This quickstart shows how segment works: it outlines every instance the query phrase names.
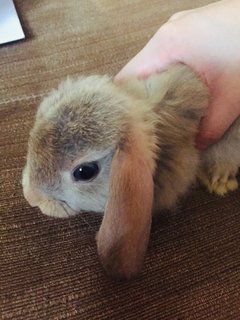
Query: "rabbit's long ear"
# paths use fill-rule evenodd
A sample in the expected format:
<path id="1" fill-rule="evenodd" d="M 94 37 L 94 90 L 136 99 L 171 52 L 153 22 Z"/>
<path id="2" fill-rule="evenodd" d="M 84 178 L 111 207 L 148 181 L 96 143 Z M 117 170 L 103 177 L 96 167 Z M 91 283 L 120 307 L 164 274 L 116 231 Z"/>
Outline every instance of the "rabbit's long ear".
<path id="1" fill-rule="evenodd" d="M 151 225 L 151 214 L 153 198 L 153 169 L 150 161 L 152 161 L 146 146 L 146 142 L 141 140 L 141 132 L 135 132 L 129 137 L 123 147 L 119 147 L 113 158 L 110 176 L 109 197 L 106 208 L 101 227 L 97 236 L 97 243 L 100 259 L 106 271 L 114 277 L 127 279 L 137 274 L 140 270 L 148 243 Z"/>

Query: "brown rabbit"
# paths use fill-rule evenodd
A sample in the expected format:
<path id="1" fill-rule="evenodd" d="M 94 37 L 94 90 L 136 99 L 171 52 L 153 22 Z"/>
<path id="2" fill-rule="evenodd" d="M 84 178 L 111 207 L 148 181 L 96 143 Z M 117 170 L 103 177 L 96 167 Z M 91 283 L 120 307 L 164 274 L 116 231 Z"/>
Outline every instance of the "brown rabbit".
<path id="1" fill-rule="evenodd" d="M 197 173 L 210 190 L 222 194 L 237 187 L 236 175 L 240 162 L 239 152 L 234 149 L 239 140 L 236 134 L 240 124 L 234 125 L 220 142 L 203 153 L 201 161 L 194 142 L 201 117 L 206 113 L 208 102 L 208 91 L 205 85 L 186 65 L 176 65 L 161 73 L 142 81 L 132 79 L 118 86 L 107 76 L 91 76 L 63 82 L 59 87 L 43 100 L 38 110 L 34 126 L 30 133 L 27 161 L 23 174 L 23 186 L 24 194 L 30 205 L 39 207 L 43 213 L 57 217 L 68 217 L 82 211 L 104 212 L 102 223 L 97 236 L 97 247 L 102 264 L 109 274 L 116 277 L 129 278 L 137 274 L 140 270 L 148 243 L 152 217 L 152 213 L 158 212 L 163 209 L 171 209 L 181 195 L 185 194 L 197 177 Z M 230 154 L 232 162 L 228 161 Z"/>

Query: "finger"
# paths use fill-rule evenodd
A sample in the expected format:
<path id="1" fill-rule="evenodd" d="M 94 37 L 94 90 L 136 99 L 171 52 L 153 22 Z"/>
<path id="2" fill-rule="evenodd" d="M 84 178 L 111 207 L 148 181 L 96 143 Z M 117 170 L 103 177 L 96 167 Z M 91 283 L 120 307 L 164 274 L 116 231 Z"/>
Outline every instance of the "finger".
<path id="1" fill-rule="evenodd" d="M 196 11 L 196 9 L 189 9 L 191 10 L 186 10 L 178 12 L 174 14 L 170 17 L 168 21 L 170 22 L 183 18 L 190 13 L 194 11 Z"/>
<path id="2" fill-rule="evenodd" d="M 214 99 L 214 100 L 209 107 L 208 115 L 204 118 L 203 118 L 200 124 L 200 129 L 198 134 L 196 138 L 196 147 L 201 150 L 205 149 L 209 146 L 218 141 L 239 115 L 240 111 L 238 106 L 237 106 L 235 101 L 230 101 L 226 98 L 221 95 Z"/>
<path id="3" fill-rule="evenodd" d="M 180 61 L 180 56 L 179 52 L 178 39 L 176 42 L 176 35 L 177 35 L 175 27 L 168 23 L 162 26 L 158 31 L 150 40 L 146 45 L 134 58 L 129 61 L 115 77 L 115 82 L 120 82 L 129 77 L 134 76 L 141 78 L 146 78 L 151 74 L 156 72 L 160 72 L 167 68 L 167 66 L 173 63 Z"/>

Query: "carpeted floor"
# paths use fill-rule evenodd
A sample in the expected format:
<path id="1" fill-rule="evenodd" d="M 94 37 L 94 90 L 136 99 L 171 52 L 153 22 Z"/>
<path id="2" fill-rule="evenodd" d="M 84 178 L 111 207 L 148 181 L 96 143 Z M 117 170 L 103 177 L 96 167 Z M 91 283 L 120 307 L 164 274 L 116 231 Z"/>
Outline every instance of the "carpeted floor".
<path id="1" fill-rule="evenodd" d="M 200 189 L 193 192 L 182 204 L 176 217 L 164 215 L 154 223 L 144 268 L 139 278 L 131 282 L 119 283 L 107 278 L 102 270 L 96 254 L 95 235 L 102 217 L 86 214 L 67 220 L 55 220 L 42 215 L 37 209 L 30 208 L 23 197 L 20 182 L 27 146 L 28 133 L 38 104 L 43 95 L 67 75 L 98 73 L 115 74 L 146 42 L 161 24 L 174 12 L 206 4 L 212 1 L 202 0 L 191 1 L 135 0 L 131 1 L 93 0 L 34 0 L 30 1 L 18 0 L 16 4 L 28 40 L 0 47 L 0 216 L 1 220 L 0 249 L 0 318 L 13 320 L 114 319 L 167 319 L 171 320 L 196 319 L 240 319 L 240 199 L 238 190 L 224 198 L 215 197 Z"/>

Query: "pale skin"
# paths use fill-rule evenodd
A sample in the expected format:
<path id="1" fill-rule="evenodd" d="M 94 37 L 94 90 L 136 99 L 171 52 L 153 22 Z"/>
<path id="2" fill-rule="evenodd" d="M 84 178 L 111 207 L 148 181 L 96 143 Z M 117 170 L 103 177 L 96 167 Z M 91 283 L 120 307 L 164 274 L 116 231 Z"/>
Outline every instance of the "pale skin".
<path id="1" fill-rule="evenodd" d="M 115 81 L 118 82 L 130 76 L 136 76 L 143 79 L 153 73 L 160 72 L 165 69 L 170 65 L 179 62 L 184 63 L 192 67 L 202 78 L 207 84 L 210 90 L 211 100 L 207 116 L 202 120 L 196 142 L 198 149 L 204 149 L 221 138 L 224 133 L 231 125 L 240 114 L 240 4 L 240 0 L 222 0 L 197 9 L 180 12 L 172 16 L 156 33 L 145 46 L 115 77 Z"/>

